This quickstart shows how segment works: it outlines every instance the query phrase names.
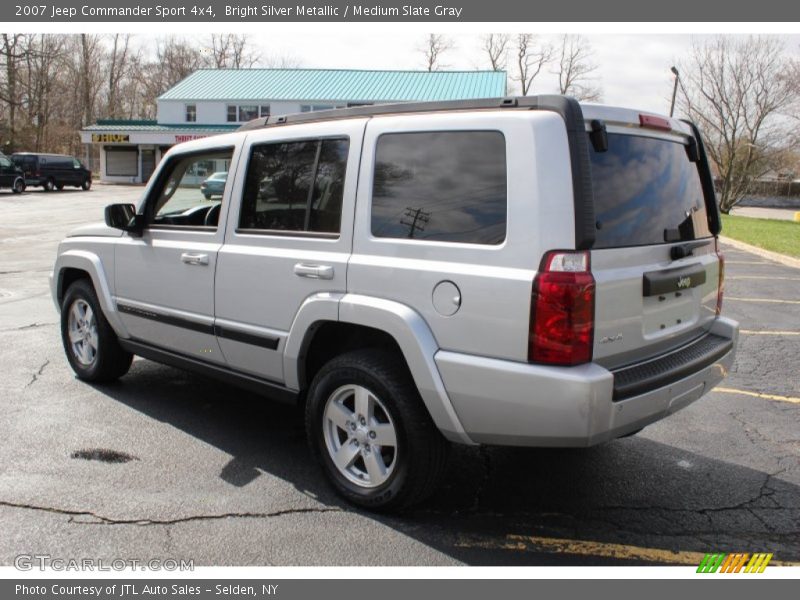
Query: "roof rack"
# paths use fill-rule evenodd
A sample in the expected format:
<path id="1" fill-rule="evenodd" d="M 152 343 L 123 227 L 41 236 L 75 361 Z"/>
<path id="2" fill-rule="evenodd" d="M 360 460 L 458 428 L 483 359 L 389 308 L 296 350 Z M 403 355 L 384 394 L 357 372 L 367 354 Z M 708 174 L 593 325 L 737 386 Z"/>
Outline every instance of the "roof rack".
<path id="1" fill-rule="evenodd" d="M 569 100 L 577 104 L 575 100 L 565 96 L 553 95 L 509 97 L 447 101 L 395 103 L 332 109 L 276 116 L 263 117 L 251 120 L 241 126 L 238 131 L 252 130 L 275 126 L 385 115 L 395 115 L 417 113 L 515 108 L 549 110 L 557 112 L 564 116 L 563 111 Z"/>

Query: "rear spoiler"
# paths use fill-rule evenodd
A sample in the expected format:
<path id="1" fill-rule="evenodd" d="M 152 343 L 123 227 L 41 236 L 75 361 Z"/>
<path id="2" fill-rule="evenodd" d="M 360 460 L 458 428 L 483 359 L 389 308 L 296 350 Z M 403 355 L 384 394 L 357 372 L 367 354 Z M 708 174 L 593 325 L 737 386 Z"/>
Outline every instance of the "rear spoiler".
<path id="1" fill-rule="evenodd" d="M 689 120 L 681 120 L 691 128 L 697 146 L 698 158 L 698 168 L 708 216 L 710 232 L 715 236 L 719 235 L 722 229 L 721 215 L 716 197 L 714 183 L 701 134 L 695 123 Z"/>

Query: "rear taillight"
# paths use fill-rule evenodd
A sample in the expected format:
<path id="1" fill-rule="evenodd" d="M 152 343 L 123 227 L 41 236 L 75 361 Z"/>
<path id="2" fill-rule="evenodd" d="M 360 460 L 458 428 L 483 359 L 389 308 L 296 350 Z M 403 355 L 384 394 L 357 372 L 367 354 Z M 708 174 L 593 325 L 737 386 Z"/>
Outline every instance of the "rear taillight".
<path id="1" fill-rule="evenodd" d="M 544 256 L 540 270 L 533 282 L 529 328 L 528 361 L 554 365 L 574 365 L 591 361 L 594 329 L 595 281 L 590 269 L 590 257 L 588 252 L 551 251 Z"/>
<path id="2" fill-rule="evenodd" d="M 724 289 L 724 282 L 725 260 L 724 255 L 719 247 L 719 240 L 715 238 L 715 251 L 718 258 L 719 268 L 718 290 L 716 308 L 716 314 L 718 317 L 721 313 L 723 301 Z"/>

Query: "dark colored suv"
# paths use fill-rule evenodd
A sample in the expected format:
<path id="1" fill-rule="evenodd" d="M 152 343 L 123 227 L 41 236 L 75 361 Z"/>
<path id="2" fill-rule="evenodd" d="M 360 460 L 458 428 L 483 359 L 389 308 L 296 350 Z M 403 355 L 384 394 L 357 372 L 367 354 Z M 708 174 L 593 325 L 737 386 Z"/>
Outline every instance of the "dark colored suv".
<path id="1" fill-rule="evenodd" d="M 14 153 L 11 157 L 12 161 L 23 170 L 26 186 L 42 186 L 47 192 L 56 189 L 61 190 L 66 186 L 80 187 L 85 190 L 89 190 L 92 182 L 92 173 L 77 158 L 66 155 L 30 153 Z"/>
<path id="2" fill-rule="evenodd" d="M 7 156 L 0 154 L 0 188 L 10 188 L 15 193 L 22 193 L 26 188 L 22 170 L 15 165 Z"/>

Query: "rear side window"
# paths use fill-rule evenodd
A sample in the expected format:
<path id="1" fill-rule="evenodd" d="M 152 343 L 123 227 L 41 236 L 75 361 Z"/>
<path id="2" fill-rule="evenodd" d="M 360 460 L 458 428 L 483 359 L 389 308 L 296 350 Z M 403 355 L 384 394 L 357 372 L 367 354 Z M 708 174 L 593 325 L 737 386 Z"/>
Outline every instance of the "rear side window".
<path id="1" fill-rule="evenodd" d="M 311 140 L 254 145 L 251 151 L 243 196 L 239 228 L 245 230 L 263 230 L 285 232 L 308 232 L 338 234 L 340 229 L 342 202 L 349 143 L 347 138 Z"/>
<path id="2" fill-rule="evenodd" d="M 506 166 L 505 140 L 502 133 L 495 131 L 448 131 L 384 134 L 378 138 L 373 186 L 371 232 L 376 237 L 479 244 L 500 244 L 505 240 L 507 211 Z"/>
<path id="3" fill-rule="evenodd" d="M 596 235 L 595 248 L 608 248 L 660 244 L 671 242 L 688 241 L 711 236 L 706 207 L 697 164 L 689 161 L 684 144 L 660 139 L 620 134 L 609 134 L 608 151 L 596 152 L 589 144 L 596 218 Z"/>

